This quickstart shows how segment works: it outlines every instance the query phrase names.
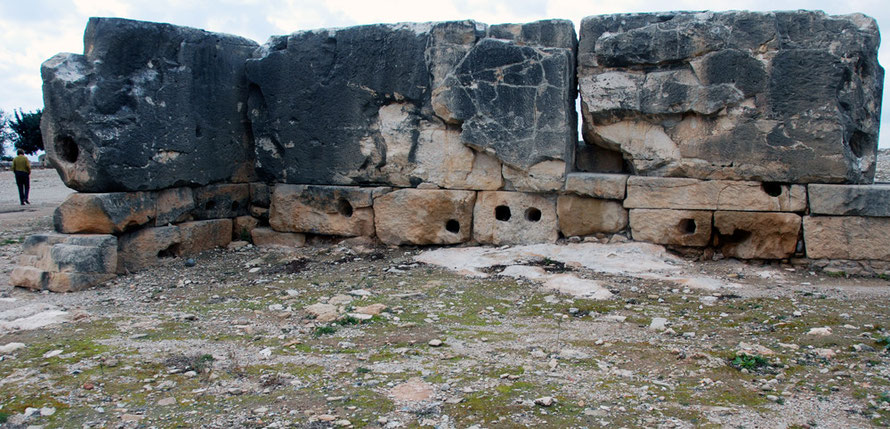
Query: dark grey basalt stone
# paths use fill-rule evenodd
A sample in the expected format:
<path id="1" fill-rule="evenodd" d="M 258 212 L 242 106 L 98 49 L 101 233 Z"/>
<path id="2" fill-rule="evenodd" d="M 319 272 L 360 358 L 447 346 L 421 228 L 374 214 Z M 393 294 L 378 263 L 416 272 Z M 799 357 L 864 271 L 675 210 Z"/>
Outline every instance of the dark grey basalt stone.
<path id="1" fill-rule="evenodd" d="M 255 42 L 239 37 L 166 24 L 110 18 L 91 18 L 84 34 L 84 55 L 59 54 L 46 61 L 41 67 L 45 105 L 42 128 L 48 159 L 69 187 L 85 192 L 154 190 L 181 185 L 198 185 L 249 177 L 252 169 L 252 143 L 246 115 L 247 85 L 243 64 L 258 46 Z"/>

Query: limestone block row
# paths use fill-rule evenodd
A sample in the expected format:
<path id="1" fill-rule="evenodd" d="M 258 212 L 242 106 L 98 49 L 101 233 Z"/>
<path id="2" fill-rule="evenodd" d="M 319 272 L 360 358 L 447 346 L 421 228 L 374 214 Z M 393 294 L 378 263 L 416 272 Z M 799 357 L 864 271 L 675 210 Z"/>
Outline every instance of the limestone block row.
<path id="1" fill-rule="evenodd" d="M 812 259 L 853 260 L 873 260 L 890 261 L 890 184 L 860 185 L 844 185 L 810 184 L 808 188 L 810 215 L 804 218 L 803 225 L 807 256 Z"/>
<path id="2" fill-rule="evenodd" d="M 630 228 L 634 240 L 667 245 L 701 247 L 712 244 L 719 248 L 725 256 L 747 259 L 782 259 L 792 256 L 796 250 L 801 227 L 801 217 L 793 213 L 724 211 L 653 209 L 631 209 L 630 214 Z"/>
<path id="3" fill-rule="evenodd" d="M 855 185 L 809 184 L 808 189 L 810 214 L 842 216 L 890 217 L 890 184 Z"/>
<path id="4" fill-rule="evenodd" d="M 12 271 L 10 281 L 12 285 L 38 290 L 50 290 L 56 292 L 78 291 L 108 280 L 116 276 L 118 260 L 117 238 L 112 235 L 67 235 L 54 233 L 33 235 L 27 238 L 23 244 L 18 266 Z"/>
<path id="5" fill-rule="evenodd" d="M 268 187 L 264 185 L 232 184 L 218 184 L 195 188 L 184 187 L 146 192 L 81 193 L 71 194 L 54 212 L 54 227 L 57 232 L 71 234 L 113 234 L 118 235 L 145 226 L 162 226 L 192 220 L 231 218 L 248 215 L 252 200 L 251 189 L 265 189 L 268 195 Z M 261 194 L 256 201 L 263 204 Z"/>
<path id="6" fill-rule="evenodd" d="M 280 184 L 275 186 L 271 196 L 270 223 L 272 229 L 282 232 L 294 232 L 342 236 L 370 236 L 374 234 L 374 197 L 388 192 L 390 188 L 366 188 L 339 186 L 325 186 Z"/>

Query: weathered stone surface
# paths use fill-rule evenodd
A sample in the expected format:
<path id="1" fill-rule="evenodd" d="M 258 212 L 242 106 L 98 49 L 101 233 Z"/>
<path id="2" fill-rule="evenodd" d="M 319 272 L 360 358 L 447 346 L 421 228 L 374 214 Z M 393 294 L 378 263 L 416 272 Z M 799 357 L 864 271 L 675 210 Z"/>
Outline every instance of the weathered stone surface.
<path id="1" fill-rule="evenodd" d="M 884 217 L 890 217 L 890 184 L 860 185 L 844 185 L 811 184 L 807 187 L 811 214 L 861 216 Z"/>
<path id="2" fill-rule="evenodd" d="M 666 178 L 631 176 L 627 182 L 627 195 L 623 205 L 628 208 L 650 208 L 712 210 L 767 211 L 801 212 L 806 210 L 806 187 L 802 185 L 792 185 L 743 181 L 707 181 L 684 178 Z"/>
<path id="3" fill-rule="evenodd" d="M 284 232 L 297 232 L 327 235 L 350 236 L 370 236 L 375 233 L 373 208 L 374 198 L 389 191 L 389 188 L 367 188 L 336 186 L 294 185 L 280 184 L 274 187 L 270 212 L 270 224 L 273 230 Z"/>
<path id="4" fill-rule="evenodd" d="M 300 233 L 279 232 L 268 228 L 254 228 L 251 232 L 251 238 L 254 245 L 260 247 L 283 247 L 288 248 L 301 247 L 305 245 L 305 235 Z"/>
<path id="5" fill-rule="evenodd" d="M 558 160 L 549 160 L 535 164 L 524 170 L 515 168 L 504 163 L 503 170 L 503 177 L 506 184 L 505 189 L 513 191 L 534 192 L 545 192 L 561 190 L 564 186 L 566 171 L 566 162 Z"/>
<path id="6" fill-rule="evenodd" d="M 620 202 L 616 201 L 582 197 L 571 195 L 560 195 L 557 200 L 557 210 L 559 230 L 567 237 L 588 235 L 599 232 L 606 233 L 612 233 L 620 231 L 627 227 L 628 221 L 628 214 Z"/>
<path id="7" fill-rule="evenodd" d="M 451 189 L 498 189 L 501 185 L 501 161 L 521 170 L 544 161 L 570 161 L 576 134 L 574 103 L 574 29 L 570 21 L 545 21 L 529 24 L 501 26 L 489 34 L 487 26 L 470 21 L 440 23 L 377 25 L 304 32 L 271 38 L 258 57 L 247 62 L 248 77 L 255 85 L 248 99 L 260 176 L 267 180 L 287 183 L 337 185 L 378 184 L 412 187 L 424 182 Z M 468 78 L 481 84 L 470 85 Z"/>
<path id="8" fill-rule="evenodd" d="M 712 212 L 708 211 L 690 210 L 641 209 L 631 209 L 629 215 L 629 223 L 634 241 L 641 241 L 659 244 L 700 247 L 708 245 L 711 237 L 712 225 Z"/>
<path id="9" fill-rule="evenodd" d="M 181 235 L 178 226 L 163 226 L 165 227 L 145 228 L 121 236 L 118 245 L 118 260 L 117 273 L 135 272 L 159 263 L 161 258 L 175 257 L 181 255 Z"/>
<path id="10" fill-rule="evenodd" d="M 59 172 L 67 186 L 83 192 L 101 192 L 155 190 L 189 184 L 203 185 L 249 174 L 253 164 L 246 108 L 248 87 L 244 72 L 245 61 L 257 47 L 256 43 L 242 38 L 171 25 L 111 18 L 90 18 L 84 36 L 84 55 L 58 54 L 44 63 L 41 69 L 45 105 L 41 127 L 46 144 L 47 159 Z"/>
<path id="11" fill-rule="evenodd" d="M 216 184 L 194 189 L 194 194 L 195 208 L 193 212 L 195 219 L 210 219 L 231 218 L 248 215 L 250 196 L 249 189 L 249 185 L 245 183 L 239 184 Z"/>
<path id="12" fill-rule="evenodd" d="M 582 20 L 578 56 L 585 143 L 622 152 L 633 173 L 643 175 L 802 183 L 817 182 L 872 182 L 874 172 L 883 72 L 877 61 L 879 34 L 875 20 L 862 15 L 828 16 L 820 12 L 796 11 L 788 12 L 675 12 L 592 16 Z"/>
<path id="13" fill-rule="evenodd" d="M 374 216 L 377 236 L 384 243 L 392 245 L 409 244 L 423 245 L 438 244 L 453 244 L 465 242 L 470 239 L 473 226 L 473 209 L 476 198 L 476 192 L 449 190 L 424 190 L 404 189 L 392 192 L 376 198 L 374 202 Z"/>
<path id="14" fill-rule="evenodd" d="M 565 185 L 565 191 L 597 198 L 621 200 L 625 199 L 628 176 L 623 174 L 585 173 L 571 173 L 567 175 Z"/>
<path id="15" fill-rule="evenodd" d="M 27 238 L 22 246 L 22 256 L 19 261 L 20 266 L 14 269 L 10 280 L 11 284 L 38 290 L 46 289 L 56 292 L 65 292 L 81 290 L 94 286 L 115 277 L 118 258 L 117 246 L 118 238 L 112 235 L 91 235 L 36 234 Z"/>
<path id="16" fill-rule="evenodd" d="M 832 216 L 806 216 L 803 221 L 804 235 L 807 257 L 814 259 L 880 260 L 890 261 L 890 218 L 878 217 Z"/>
<path id="17" fill-rule="evenodd" d="M 470 50 L 434 94 L 433 104 L 437 114 L 447 122 L 462 123 L 461 138 L 467 145 L 485 150 L 491 150 L 505 163 L 519 170 L 525 170 L 536 164 L 550 160 L 571 161 L 571 152 L 577 140 L 574 104 L 574 63 L 571 49 L 542 48 L 520 45 L 510 41 L 484 38 Z M 569 21 L 563 25 L 572 26 Z"/>
<path id="18" fill-rule="evenodd" d="M 271 194 L 273 187 L 270 186 L 264 183 L 255 182 L 249 184 L 250 205 L 267 208 L 271 205 Z"/>
<path id="19" fill-rule="evenodd" d="M 195 209 L 195 202 L 192 188 L 188 187 L 180 187 L 178 188 L 170 188 L 157 192 L 155 226 L 164 226 L 170 224 L 180 223 L 191 219 L 193 210 Z"/>
<path id="20" fill-rule="evenodd" d="M 232 219 L 215 219 L 211 220 L 196 221 L 183 223 L 178 225 L 181 239 L 178 256 L 185 255 L 192 255 L 217 247 L 224 247 L 232 241 Z"/>
<path id="21" fill-rule="evenodd" d="M 53 218 L 55 230 L 61 233 L 76 233 L 119 234 L 127 230 L 148 224 L 153 223 L 156 215 L 156 194 L 151 192 L 120 192 L 95 194 L 81 193 L 73 193 L 55 210 Z"/>
<path id="22" fill-rule="evenodd" d="M 232 241 L 250 241 L 252 230 L 259 226 L 259 219 L 252 216 L 241 216 L 232 219 Z"/>
<path id="23" fill-rule="evenodd" d="M 473 238 L 480 243 L 497 245 L 506 244 L 519 244 L 552 243 L 558 239 L 557 218 L 555 196 L 515 192 L 491 191 L 479 192 L 473 215 Z"/>
<path id="24" fill-rule="evenodd" d="M 783 259 L 792 256 L 796 249 L 801 226 L 801 218 L 798 214 L 787 213 L 746 212 L 728 211 L 717 211 L 714 215 L 714 227 L 717 233 L 717 244 L 725 256 L 746 259 Z"/>

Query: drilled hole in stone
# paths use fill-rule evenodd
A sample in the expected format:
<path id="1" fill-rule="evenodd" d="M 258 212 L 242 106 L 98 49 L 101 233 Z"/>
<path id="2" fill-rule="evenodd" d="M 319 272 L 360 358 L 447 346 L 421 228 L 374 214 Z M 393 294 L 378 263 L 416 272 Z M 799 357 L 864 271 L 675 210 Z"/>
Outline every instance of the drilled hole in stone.
<path id="1" fill-rule="evenodd" d="M 239 210 L 240 206 L 239 202 L 237 201 L 233 201 L 231 204 L 231 209 L 232 211 L 236 211 Z"/>
<path id="2" fill-rule="evenodd" d="M 180 250 L 180 244 L 176 243 L 172 244 L 166 248 L 161 250 L 157 254 L 157 258 L 169 258 L 176 257 Z"/>
<path id="3" fill-rule="evenodd" d="M 782 192 L 782 185 L 778 183 L 772 182 L 763 182 L 762 185 L 762 190 L 770 196 L 774 197 L 778 197 Z"/>
<path id="4" fill-rule="evenodd" d="M 698 228 L 694 219 L 682 219 L 678 225 L 679 231 L 684 234 L 694 234 Z"/>
<path id="5" fill-rule="evenodd" d="M 511 217 L 511 212 L 508 206 L 501 205 L 495 207 L 495 216 L 496 220 L 501 221 L 509 221 Z"/>
<path id="6" fill-rule="evenodd" d="M 63 135 L 56 138 L 55 143 L 55 148 L 58 155 L 64 161 L 71 163 L 75 163 L 79 156 L 79 148 L 73 138 L 67 135 Z"/>
<path id="7" fill-rule="evenodd" d="M 752 234 L 750 231 L 742 230 L 736 230 L 731 234 L 718 234 L 718 239 L 721 244 L 736 244 L 741 243 L 745 241 L 750 238 Z"/>
<path id="8" fill-rule="evenodd" d="M 538 209 L 533 207 L 528 209 L 525 212 L 525 219 L 531 222 L 537 222 L 541 220 L 542 212 Z"/>
<path id="9" fill-rule="evenodd" d="M 202 137 L 202 129 L 200 125 L 196 125 L 195 128 L 195 137 L 198 138 Z"/>
<path id="10" fill-rule="evenodd" d="M 204 206 L 204 209 L 207 210 L 214 210 L 216 207 L 216 202 L 211 200 L 212 201 L 207 201 Z"/>
<path id="11" fill-rule="evenodd" d="M 348 201 L 344 199 L 339 199 L 337 206 L 337 211 L 343 216 L 348 218 L 352 216 L 354 212 L 352 205 Z"/>
<path id="12" fill-rule="evenodd" d="M 455 233 L 455 234 L 460 232 L 460 224 L 457 220 L 451 219 L 445 223 L 445 228 L 448 232 Z"/>

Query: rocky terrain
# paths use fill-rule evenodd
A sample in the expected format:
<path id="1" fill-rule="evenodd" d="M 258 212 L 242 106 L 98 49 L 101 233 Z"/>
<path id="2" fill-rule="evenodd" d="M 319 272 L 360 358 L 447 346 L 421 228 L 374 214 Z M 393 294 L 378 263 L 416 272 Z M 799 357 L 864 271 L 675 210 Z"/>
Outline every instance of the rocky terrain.
<path id="1" fill-rule="evenodd" d="M 0 315 L 0 417 L 7 427 L 427 427 L 698 427 L 702 426 L 803 427 L 880 426 L 890 424 L 890 365 L 887 302 L 890 283 L 882 278 L 844 278 L 843 273 L 811 272 L 800 266 L 719 261 L 693 263 L 653 245 L 581 243 L 529 250 L 515 245 L 479 251 L 472 247 L 443 249 L 375 247 L 361 241 L 339 244 L 318 241 L 290 251 L 271 251 L 240 244 L 204 253 L 194 259 L 170 258 L 161 266 L 118 278 L 104 287 L 68 294 L 35 293 L 4 285 L 23 236 L 52 228 L 48 217 L 20 211 L 18 224 L 3 220 L 0 251 L 4 271 Z M 579 259 L 567 250 L 580 247 L 591 260 Z"/>

